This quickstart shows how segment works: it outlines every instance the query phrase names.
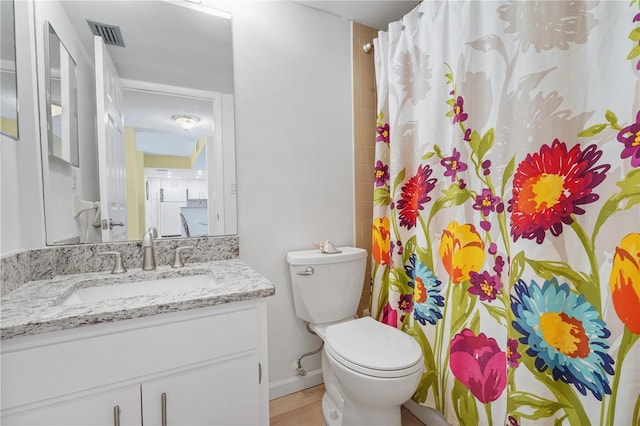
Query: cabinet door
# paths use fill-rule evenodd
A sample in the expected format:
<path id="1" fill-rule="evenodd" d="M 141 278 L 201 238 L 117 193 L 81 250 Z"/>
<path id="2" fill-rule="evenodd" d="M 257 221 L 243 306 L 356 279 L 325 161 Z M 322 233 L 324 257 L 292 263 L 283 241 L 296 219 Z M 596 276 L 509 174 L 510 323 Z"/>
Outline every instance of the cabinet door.
<path id="1" fill-rule="evenodd" d="M 260 394 L 258 357 L 254 352 L 243 356 L 165 377 L 160 379 L 142 383 L 143 416 L 145 425 L 162 425 L 162 395 L 165 394 L 166 416 L 166 424 L 170 426 L 183 425 L 256 425 L 260 423 Z"/>
<path id="2" fill-rule="evenodd" d="M 44 425 L 48 426 L 61 425 L 69 426 L 74 425 L 117 425 L 116 419 L 118 415 L 120 426 L 131 425 L 141 425 L 140 390 L 140 385 L 132 385 L 132 386 L 80 397 L 44 407 L 32 409 L 18 413 L 1 417 L 1 425 Z M 119 414 L 114 410 L 117 405 L 119 409 Z"/>

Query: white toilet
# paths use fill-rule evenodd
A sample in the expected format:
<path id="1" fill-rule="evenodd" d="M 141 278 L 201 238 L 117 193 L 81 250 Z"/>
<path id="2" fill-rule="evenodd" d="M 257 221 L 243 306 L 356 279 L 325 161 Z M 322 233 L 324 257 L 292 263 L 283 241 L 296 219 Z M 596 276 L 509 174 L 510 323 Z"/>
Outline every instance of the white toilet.
<path id="1" fill-rule="evenodd" d="M 342 247 L 340 253 L 326 255 L 318 250 L 293 251 L 286 254 L 290 270 L 296 315 L 309 324 L 309 328 L 324 340 L 322 367 L 325 390 L 322 402 L 324 420 L 328 425 L 401 425 L 400 405 L 409 399 L 417 387 L 424 368 L 421 347 L 412 337 L 392 327 L 368 317 L 354 319 L 362 292 L 367 253 L 365 249 Z"/>

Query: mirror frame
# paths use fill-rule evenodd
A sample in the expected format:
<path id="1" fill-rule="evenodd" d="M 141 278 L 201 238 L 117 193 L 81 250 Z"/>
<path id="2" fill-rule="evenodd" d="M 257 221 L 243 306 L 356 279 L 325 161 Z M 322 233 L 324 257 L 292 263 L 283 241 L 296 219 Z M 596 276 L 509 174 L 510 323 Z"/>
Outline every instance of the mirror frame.
<path id="1" fill-rule="evenodd" d="M 20 141 L 19 120 L 18 86 L 17 67 L 17 56 L 15 16 L 15 0 L 2 0 L 3 8 L 10 4 L 11 11 L 10 15 L 11 23 L 11 31 L 13 38 L 12 42 L 13 48 L 12 56 L 13 64 L 13 70 L 8 70 L 0 69 L 1 74 L 13 72 L 14 97 L 16 122 L 15 127 L 15 134 L 8 131 L 8 129 L 3 129 L 0 124 L 0 134 L 15 140 Z M 0 77 L 0 81 L 4 80 L 4 78 Z M 2 56 L 0 53 L 0 60 L 2 60 Z"/>
<path id="2" fill-rule="evenodd" d="M 45 73 L 47 116 L 47 133 L 49 158 L 55 158 L 72 166 L 79 167 L 78 99 L 77 92 L 78 88 L 77 73 L 77 63 L 69 52 L 67 48 L 58 35 L 50 22 L 45 21 Z M 64 50 L 72 67 L 70 67 L 68 75 L 69 79 L 66 83 L 62 81 L 63 75 L 62 70 L 60 72 L 60 84 L 69 88 L 68 93 L 69 105 L 65 105 L 61 99 L 62 115 L 62 128 L 69 128 L 69 157 L 67 158 L 56 154 L 54 144 L 53 119 L 52 108 L 54 103 L 52 97 L 53 90 L 52 85 L 53 74 L 51 66 L 52 62 L 51 54 L 52 44 L 57 42 L 60 51 Z M 64 135 L 61 135 L 63 145 L 65 144 Z M 61 98 L 65 97 L 64 93 L 61 93 Z M 65 114 L 65 109 L 69 112 Z"/>

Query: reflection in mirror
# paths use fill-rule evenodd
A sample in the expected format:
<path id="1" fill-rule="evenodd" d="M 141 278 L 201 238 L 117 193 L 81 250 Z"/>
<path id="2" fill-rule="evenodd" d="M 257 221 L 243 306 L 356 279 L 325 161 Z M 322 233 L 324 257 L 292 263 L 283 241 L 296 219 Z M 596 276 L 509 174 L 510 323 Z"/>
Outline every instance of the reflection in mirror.
<path id="1" fill-rule="evenodd" d="M 48 23 L 47 52 L 47 101 L 48 137 L 49 155 L 77 167 L 79 163 L 78 141 L 77 98 L 77 86 L 76 63 L 73 59 L 56 33 L 52 25 Z"/>
<path id="2" fill-rule="evenodd" d="M 18 125 L 17 82 L 16 64 L 14 0 L 2 0 L 0 3 L 0 37 L 0 89 L 1 93 L 0 106 L 0 133 L 17 140 L 19 138 Z"/>
<path id="3" fill-rule="evenodd" d="M 237 233 L 233 96 L 233 75 L 230 14 L 188 1 L 121 1 L 35 0 L 36 5 L 54 2 L 60 5 L 85 51 L 94 56 L 94 34 L 101 35 L 118 75 L 123 89 L 120 113 L 123 121 L 126 192 L 126 226 L 128 240 L 139 240 L 149 227 L 158 229 L 158 238 L 209 235 L 228 235 Z M 109 215 L 95 206 L 112 187 L 98 178 L 97 169 L 89 179 L 100 183 L 99 197 L 89 196 L 82 204 L 86 210 L 73 210 L 78 213 L 76 230 L 64 233 L 70 238 L 49 238 L 49 228 L 60 229 L 59 218 L 46 216 L 47 244 L 63 244 L 71 242 L 89 242 L 101 239 L 101 230 L 92 226 L 108 223 Z M 96 142 L 82 139 L 81 152 Z M 82 120 L 97 112 L 82 109 Z M 45 213 L 52 198 L 45 195 Z M 77 172 L 82 175 L 88 172 L 81 165 Z M 66 205 L 67 199 L 56 200 L 57 205 Z M 106 33 L 116 35 L 118 40 L 109 40 Z M 78 94 L 82 101 L 86 95 L 81 90 Z M 194 125 L 186 130 L 183 126 Z"/>
<path id="4" fill-rule="evenodd" d="M 221 234 L 225 224 L 219 215 L 213 215 L 222 200 L 223 188 L 216 192 L 215 177 L 211 180 L 210 170 L 223 170 L 225 166 L 216 156 L 208 156 L 216 150 L 215 123 L 221 123 L 219 93 L 200 91 L 197 96 L 166 92 L 181 90 L 167 86 L 157 88 L 165 92 L 124 88 L 125 143 L 128 151 L 132 152 L 135 145 L 136 165 L 127 167 L 127 174 L 143 178 L 136 179 L 137 187 L 128 189 L 127 201 L 145 206 L 143 216 L 129 217 L 129 229 L 130 239 L 150 228 L 156 228 L 159 238 L 176 237 L 192 237 Z"/>

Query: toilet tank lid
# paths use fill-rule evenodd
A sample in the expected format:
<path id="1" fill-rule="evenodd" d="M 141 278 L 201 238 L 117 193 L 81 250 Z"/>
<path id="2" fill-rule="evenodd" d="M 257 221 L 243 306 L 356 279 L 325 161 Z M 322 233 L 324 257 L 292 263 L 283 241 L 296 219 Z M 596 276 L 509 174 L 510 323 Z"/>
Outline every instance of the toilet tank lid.
<path id="1" fill-rule="evenodd" d="M 364 258 L 367 256 L 367 251 L 364 249 L 352 247 L 338 247 L 341 251 L 340 253 L 330 254 L 326 254 L 317 249 L 298 251 L 291 251 L 287 253 L 287 262 L 291 265 L 304 265 L 323 264 L 347 262 Z"/>

